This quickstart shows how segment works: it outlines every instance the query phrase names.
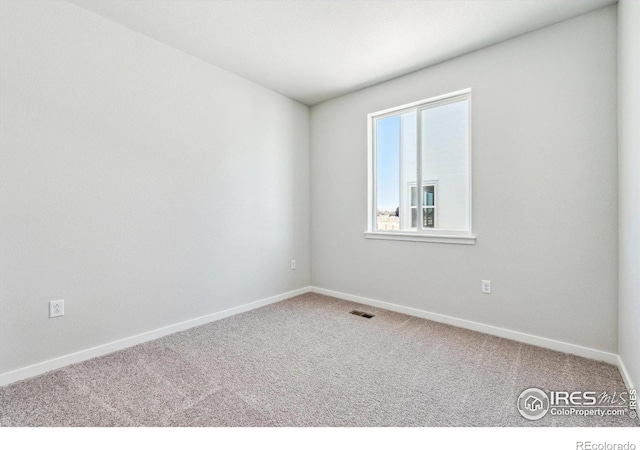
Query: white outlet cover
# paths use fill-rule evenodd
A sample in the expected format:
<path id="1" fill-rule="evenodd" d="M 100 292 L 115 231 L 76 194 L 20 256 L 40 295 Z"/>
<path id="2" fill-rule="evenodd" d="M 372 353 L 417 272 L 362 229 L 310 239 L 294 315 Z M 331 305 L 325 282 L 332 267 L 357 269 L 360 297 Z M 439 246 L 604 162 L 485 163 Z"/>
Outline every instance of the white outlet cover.
<path id="1" fill-rule="evenodd" d="M 490 294 L 491 292 L 491 281 L 489 280 L 482 280 L 482 284 L 481 289 L 482 293 Z"/>
<path id="2" fill-rule="evenodd" d="M 294 270 L 296 269 L 296 260 L 292 260 L 291 263 L 291 269 Z"/>
<path id="3" fill-rule="evenodd" d="M 58 300 L 53 300 L 49 302 L 49 317 L 52 318 L 62 316 L 64 315 L 64 302 L 63 298 Z"/>

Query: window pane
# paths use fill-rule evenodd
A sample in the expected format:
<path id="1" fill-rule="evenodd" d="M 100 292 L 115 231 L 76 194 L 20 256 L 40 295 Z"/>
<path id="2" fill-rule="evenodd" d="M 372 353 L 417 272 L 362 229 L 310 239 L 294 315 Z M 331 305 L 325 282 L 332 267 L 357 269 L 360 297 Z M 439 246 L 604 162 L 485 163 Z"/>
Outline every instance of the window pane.
<path id="1" fill-rule="evenodd" d="M 399 220 L 395 213 L 400 201 L 399 185 L 400 155 L 400 120 L 399 115 L 376 120 L 376 145 L 377 167 L 377 230 L 399 230 Z"/>
<path id="2" fill-rule="evenodd" d="M 434 206 L 435 204 L 435 186 L 431 185 L 429 186 L 424 186 L 423 189 L 423 206 Z"/>
<path id="3" fill-rule="evenodd" d="M 416 228 L 417 226 L 417 208 L 411 208 L 411 228 Z"/>
<path id="4" fill-rule="evenodd" d="M 421 111 L 422 177 L 423 181 L 437 181 L 438 189 L 438 219 L 437 228 L 452 230 L 469 230 L 469 193 L 468 176 L 469 172 L 468 111 L 468 100 L 465 100 L 431 108 Z M 427 196 L 422 200 L 430 201 L 426 190 Z M 434 211 L 425 213 L 425 218 Z M 431 203 L 424 203 L 425 207 Z M 435 196 L 431 199 L 435 201 Z"/>
<path id="5" fill-rule="evenodd" d="M 405 230 L 411 227 L 410 197 L 412 193 L 408 190 L 411 183 L 416 184 L 417 173 L 416 112 L 414 111 L 376 120 L 376 182 L 377 188 L 376 195 L 377 215 L 376 230 Z M 416 194 L 415 204 L 417 207 L 417 191 Z"/>
<path id="6" fill-rule="evenodd" d="M 411 187 L 411 206 L 417 206 L 417 187 L 413 186 L 415 187 Z"/>
<path id="7" fill-rule="evenodd" d="M 435 228 L 435 209 L 433 208 L 423 208 L 423 227 L 426 228 Z"/>

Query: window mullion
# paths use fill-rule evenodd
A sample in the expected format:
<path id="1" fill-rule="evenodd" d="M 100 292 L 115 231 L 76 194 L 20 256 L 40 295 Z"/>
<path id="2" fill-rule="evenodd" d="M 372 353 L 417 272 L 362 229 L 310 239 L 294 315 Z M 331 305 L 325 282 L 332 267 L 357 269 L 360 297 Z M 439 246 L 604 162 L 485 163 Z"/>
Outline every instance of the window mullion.
<path id="1" fill-rule="evenodd" d="M 402 115 L 398 115 L 399 125 L 398 142 L 399 156 L 399 165 L 398 188 L 398 192 L 399 196 L 398 201 L 398 215 L 399 229 L 402 230 L 404 225 L 402 216 L 405 215 L 404 210 L 403 203 L 403 199 L 404 195 L 402 183 L 403 179 L 403 162 L 404 158 L 403 143 L 403 132 L 404 134 Z"/>
<path id="2" fill-rule="evenodd" d="M 421 117 L 420 109 L 416 109 L 416 126 L 417 134 L 416 138 L 417 156 L 417 182 L 416 186 L 417 194 L 417 198 L 416 211 L 417 215 L 416 226 L 417 224 L 416 230 L 419 234 L 423 232 L 423 215 L 422 170 L 422 133 L 420 115 Z"/>

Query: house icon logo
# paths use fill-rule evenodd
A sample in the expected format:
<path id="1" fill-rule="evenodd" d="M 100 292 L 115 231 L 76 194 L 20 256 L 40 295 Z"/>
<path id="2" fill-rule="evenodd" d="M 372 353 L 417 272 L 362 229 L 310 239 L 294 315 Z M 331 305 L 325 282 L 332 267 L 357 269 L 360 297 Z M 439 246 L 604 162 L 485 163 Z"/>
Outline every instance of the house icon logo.
<path id="1" fill-rule="evenodd" d="M 535 388 L 530 388 L 523 391 L 518 398 L 517 405 L 518 410 L 523 417 L 529 420 L 538 420 L 544 417 L 548 412 L 550 403 L 547 394 L 542 390 Z"/>
<path id="2" fill-rule="evenodd" d="M 525 400 L 525 406 L 529 411 L 533 411 L 534 412 L 539 410 L 543 408 L 543 402 L 539 398 L 532 396 L 534 395 L 529 395 Z"/>

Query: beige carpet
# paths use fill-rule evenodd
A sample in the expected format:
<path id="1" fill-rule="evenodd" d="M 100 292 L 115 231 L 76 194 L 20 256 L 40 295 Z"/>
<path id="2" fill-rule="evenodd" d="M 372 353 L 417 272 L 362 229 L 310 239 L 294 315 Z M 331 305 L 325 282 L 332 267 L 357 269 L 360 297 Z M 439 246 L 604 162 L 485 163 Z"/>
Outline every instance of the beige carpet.
<path id="1" fill-rule="evenodd" d="M 548 415 L 535 423 L 522 418 L 516 410 L 517 397 L 524 388 L 537 387 L 547 390 L 603 390 L 621 392 L 625 388 L 617 367 L 446 325 L 315 294 L 308 294 L 59 370 L 0 389 L 0 425 L 7 426 L 632 426 L 636 423 L 627 417 L 560 417 Z M 376 315 L 370 319 L 348 314 L 354 308 Z"/>

